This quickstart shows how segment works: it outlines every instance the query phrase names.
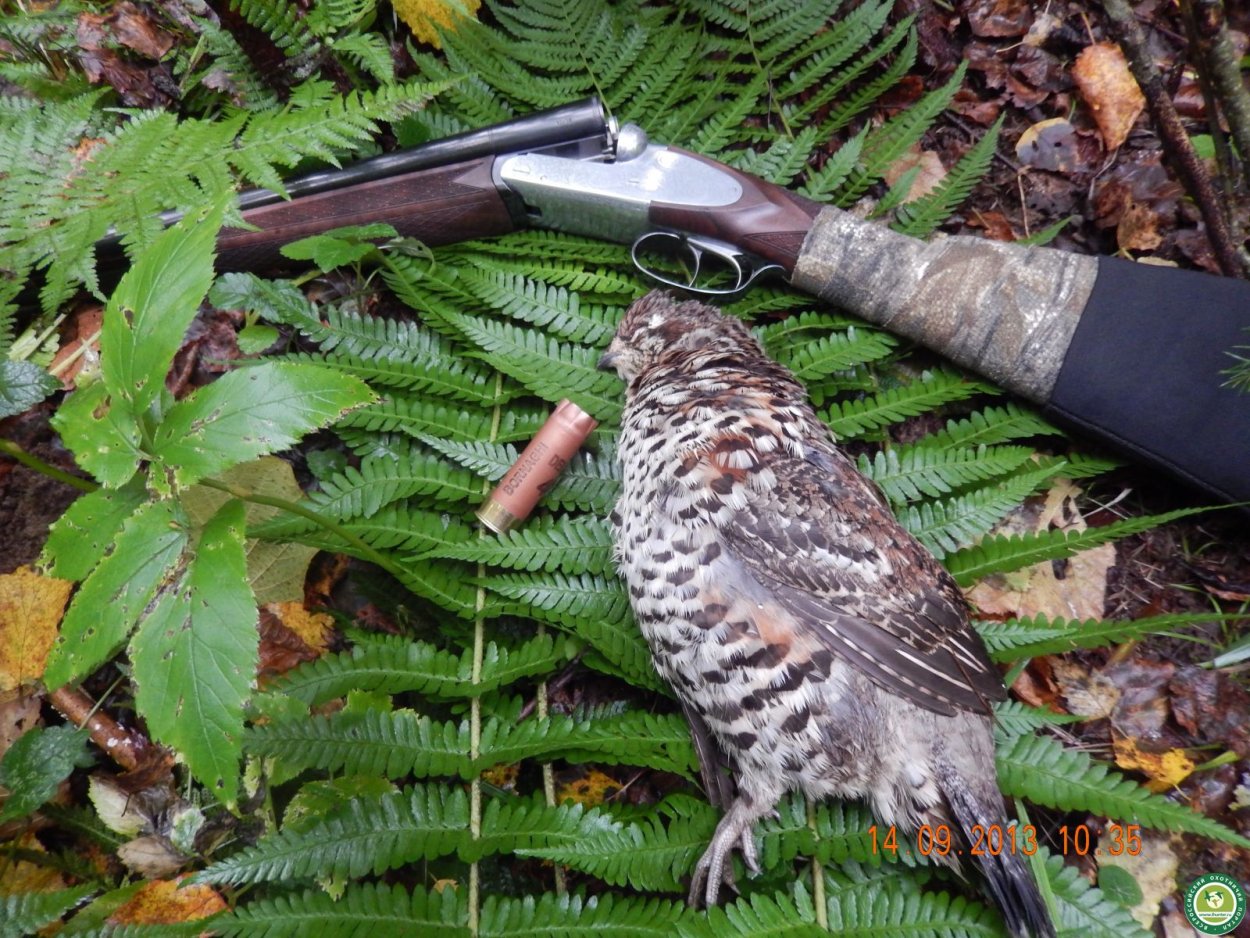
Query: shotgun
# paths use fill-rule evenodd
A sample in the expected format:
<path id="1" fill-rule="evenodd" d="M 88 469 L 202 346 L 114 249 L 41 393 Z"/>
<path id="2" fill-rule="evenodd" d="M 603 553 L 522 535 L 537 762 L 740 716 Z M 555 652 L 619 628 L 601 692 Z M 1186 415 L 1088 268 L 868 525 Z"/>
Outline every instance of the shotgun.
<path id="1" fill-rule="evenodd" d="M 1151 463 L 1225 501 L 1250 501 L 1250 396 L 1226 386 L 1221 372 L 1231 364 L 1226 351 L 1246 341 L 1250 318 L 1250 283 L 1230 278 L 962 236 L 923 242 L 818 203 L 701 155 L 651 142 L 635 124 L 617 125 L 595 98 L 289 181 L 289 200 L 262 188 L 240 194 L 241 215 L 255 230 L 224 229 L 218 242 L 220 269 L 253 269 L 274 263 L 284 243 L 336 227 L 384 222 L 432 247 L 535 226 L 630 244 L 637 269 L 661 283 L 701 295 L 735 295 L 765 276 L 781 277 L 797 288 L 924 346 L 1041 407 L 1045 414 L 1133 457 Z M 679 280 L 653 260 L 658 249 L 684 253 L 690 276 Z"/>

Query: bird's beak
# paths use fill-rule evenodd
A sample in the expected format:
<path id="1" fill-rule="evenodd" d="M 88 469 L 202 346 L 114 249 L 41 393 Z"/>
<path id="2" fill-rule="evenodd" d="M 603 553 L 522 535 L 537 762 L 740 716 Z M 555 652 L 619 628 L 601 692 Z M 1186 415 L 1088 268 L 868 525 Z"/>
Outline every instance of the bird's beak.
<path id="1" fill-rule="evenodd" d="M 605 371 L 614 370 L 618 358 L 620 353 L 615 337 L 597 363 L 597 369 Z"/>

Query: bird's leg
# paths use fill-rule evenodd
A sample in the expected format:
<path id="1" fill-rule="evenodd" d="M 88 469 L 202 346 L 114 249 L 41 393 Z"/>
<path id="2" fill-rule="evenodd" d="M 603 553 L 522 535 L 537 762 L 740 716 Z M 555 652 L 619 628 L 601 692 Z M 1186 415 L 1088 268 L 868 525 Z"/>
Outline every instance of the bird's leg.
<path id="1" fill-rule="evenodd" d="M 761 872 L 753 837 L 753 829 L 756 821 L 770 812 L 770 808 L 761 809 L 749 796 L 740 794 L 720 821 L 709 846 L 694 868 L 688 902 L 692 906 L 704 905 L 709 907 L 716 904 L 722 882 L 736 890 L 732 866 L 728 861 L 731 850 L 736 846 L 740 849 L 746 866 L 753 875 Z"/>

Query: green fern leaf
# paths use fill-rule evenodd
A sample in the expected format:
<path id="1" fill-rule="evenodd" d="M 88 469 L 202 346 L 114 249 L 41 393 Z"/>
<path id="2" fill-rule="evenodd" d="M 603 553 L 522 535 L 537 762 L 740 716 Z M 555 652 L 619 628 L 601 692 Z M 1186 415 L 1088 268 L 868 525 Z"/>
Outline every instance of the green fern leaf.
<path id="1" fill-rule="evenodd" d="M 896 221 L 891 227 L 900 232 L 915 237 L 922 238 L 930 234 L 966 200 L 975 186 L 984 176 L 994 155 L 1004 117 L 1000 117 L 946 175 L 934 190 L 899 209 Z"/>
<path id="2" fill-rule="evenodd" d="M 1063 468 L 1063 463 L 1056 463 L 1031 472 L 1025 472 L 999 483 L 991 484 L 964 495 L 942 501 L 934 501 L 908 505 L 899 514 L 899 521 L 940 559 L 979 538 L 1010 510 Z"/>
<path id="3" fill-rule="evenodd" d="M 466 896 L 455 888 L 431 892 L 415 886 L 410 894 L 403 886 L 364 882 L 346 884 L 340 897 L 319 890 L 252 901 L 213 921 L 213 930 L 225 938 L 302 938 L 313 933 L 320 938 L 359 938 L 363 930 L 379 938 L 417 934 L 431 938 L 468 938 Z"/>
<path id="4" fill-rule="evenodd" d="M 448 405 L 428 398 L 389 392 L 380 402 L 353 411 L 340 421 L 338 425 L 376 432 L 399 432 L 419 438 L 429 435 L 454 441 L 469 441 L 489 438 L 495 418 L 491 410 Z M 503 442 L 533 438 L 544 422 L 548 411 L 531 405 L 507 407 L 495 432 L 495 438 Z"/>
<path id="5" fill-rule="evenodd" d="M 1185 508 L 1161 514 L 1129 518 L 1099 527 L 1090 527 L 1081 532 L 1056 529 L 1017 535 L 996 535 L 945 557 L 945 564 L 960 585 L 966 586 L 988 575 L 1013 571 L 1039 562 L 1069 557 L 1104 543 L 1160 526 L 1183 517 L 1211 510 L 1207 508 Z"/>
<path id="6" fill-rule="evenodd" d="M 76 887 L 46 892 L 22 892 L 18 891 L 0 896 L 0 934 L 6 938 L 19 938 L 23 935 L 31 935 L 60 920 L 63 915 L 81 902 L 96 890 L 90 885 L 81 885 Z"/>
<path id="7" fill-rule="evenodd" d="M 584 309 L 577 293 L 560 286 L 545 284 L 525 275 L 497 270 L 466 267 L 458 270 L 458 282 L 478 299 L 497 311 L 520 321 L 543 327 L 549 332 L 564 340 L 596 346 L 605 346 L 612 337 L 620 311 L 597 306 Z"/>
<path id="8" fill-rule="evenodd" d="M 1250 848 L 1250 840 L 1186 806 L 1151 793 L 1107 766 L 1094 762 L 1087 753 L 1065 748 L 1055 740 L 1040 736 L 1019 736 L 998 750 L 997 761 L 1000 784 L 1006 795 L 1026 798 L 1035 803 L 1070 811 L 1086 811 L 1113 819 L 1166 830 L 1195 833 L 1244 848 Z"/>
<path id="9" fill-rule="evenodd" d="M 809 381 L 851 369 L 855 366 L 879 360 L 888 355 L 897 344 L 897 340 L 887 333 L 860 327 L 850 326 L 843 332 L 829 335 L 796 348 L 792 351 L 781 351 L 776 360 L 786 366 L 802 381 Z"/>
<path id="10" fill-rule="evenodd" d="M 537 395 L 554 403 L 567 396 L 598 420 L 617 420 L 620 414 L 623 386 L 616 376 L 596 369 L 600 352 L 587 346 L 564 343 L 531 330 L 477 316 L 440 309 L 438 316 L 455 328 L 470 344 L 481 349 L 476 354 L 500 371 L 514 378 Z"/>
<path id="11" fill-rule="evenodd" d="M 967 418 L 949 420 L 944 429 L 925 437 L 923 441 L 943 446 L 993 444 L 1034 436 L 1062 435 L 1062 432 L 1030 410 L 1024 409 L 1013 403 L 988 408 L 970 414 Z"/>
<path id="12" fill-rule="evenodd" d="M 955 372 L 939 370 L 924 373 L 919 380 L 866 397 L 835 403 L 821 415 L 838 439 L 854 439 L 867 433 L 929 411 L 946 404 L 992 390 L 990 386 L 970 380 Z"/>
<path id="13" fill-rule="evenodd" d="M 358 517 L 338 523 L 340 529 L 356 536 L 372 547 L 419 557 L 435 554 L 450 546 L 468 541 L 475 536 L 475 532 L 466 524 L 443 513 L 418 508 L 403 504 L 389 504 L 367 517 Z M 356 554 L 357 548 L 333 531 L 319 527 L 311 527 L 299 533 L 299 541 L 303 544 L 325 550 Z"/>
<path id="14" fill-rule="evenodd" d="M 993 658 L 999 661 L 1014 661 L 1050 654 L 1062 654 L 1076 649 L 1105 647 L 1153 634 L 1177 637 L 1174 630 L 1239 618 L 1236 614 L 1207 613 L 1168 614 L 1145 617 L 1134 620 L 1079 620 L 1047 617 L 1043 613 L 1031 618 L 978 623 L 978 628 Z"/>
<path id="15" fill-rule="evenodd" d="M 1059 714 L 1044 708 L 1034 707 L 1012 700 L 998 702 L 994 704 L 994 726 L 1002 739 L 1009 739 L 1033 733 L 1046 727 L 1079 721 L 1081 717 L 1071 714 Z"/>
<path id="16" fill-rule="evenodd" d="M 822 108 L 832 103 L 828 115 L 821 123 L 822 137 L 829 137 L 853 121 L 906 75 L 915 63 L 919 47 L 917 33 L 913 26 L 915 14 L 911 14 L 902 20 L 885 39 L 805 101 L 799 110 L 801 114 L 814 115 Z M 893 57 L 886 69 L 874 78 L 842 95 L 852 82 L 864 75 L 879 61 L 893 53 L 901 43 L 903 47 Z"/>
<path id="17" fill-rule="evenodd" d="M 944 495 L 969 484 L 1005 476 L 1031 460 L 1034 451 L 1029 447 L 1011 446 L 942 449 L 919 445 L 877 451 L 871 460 L 861 453 L 858 462 L 860 471 L 880 486 L 892 504 Z"/>
<path id="18" fill-rule="evenodd" d="M 488 536 L 440 551 L 437 556 L 517 570 L 554 572 L 558 570 L 569 575 L 587 573 L 607 575 L 612 571 L 613 538 L 611 528 L 602 518 L 554 516 L 541 518 L 499 537 Z"/>
<path id="19" fill-rule="evenodd" d="M 755 328 L 753 332 L 770 356 L 776 359 L 792 357 L 812 342 L 825 337 L 834 330 L 842 331 L 856 324 L 857 320 L 850 317 L 825 312 L 805 311 L 773 323 Z M 753 307 L 746 315 L 755 315 L 762 311 Z"/>
<path id="20" fill-rule="evenodd" d="M 615 896 L 610 893 L 588 897 L 567 894 L 558 896 L 549 893 L 536 898 L 529 896 L 518 898 L 489 896 L 483 901 L 479 934 L 484 938 L 528 938 L 540 934 L 573 938 L 592 935 L 596 938 L 672 938 L 683 923 L 702 924 L 702 913 L 689 908 L 684 902 Z"/>
<path id="21" fill-rule="evenodd" d="M 1087 935 L 1091 938 L 1147 938 L 1154 932 L 1141 926 L 1126 907 L 1112 900 L 1088 882 L 1077 867 L 1066 865 L 1062 856 L 1049 854 L 1042 846 L 1041 851 L 1045 858 L 1045 869 L 1051 892 L 1055 896 L 1058 915 L 1056 924 L 1063 933 Z"/>
<path id="22" fill-rule="evenodd" d="M 325 656 L 292 669 L 275 681 L 270 690 L 296 698 L 313 707 L 356 690 L 373 691 L 390 695 L 415 692 L 435 697 L 466 698 L 490 692 L 519 680 L 549 673 L 566 659 L 550 635 L 534 637 L 514 647 L 488 641 L 485 645 L 479 682 L 472 684 L 472 649 L 457 655 L 425 642 L 412 642 L 391 638 L 360 644 L 348 652 Z"/>
<path id="23" fill-rule="evenodd" d="M 770 935 L 779 938 L 821 938 L 830 932 L 817 924 L 815 908 L 803 884 L 797 881 L 793 888 L 793 895 L 777 892 L 770 895 L 761 892 L 740 898 L 724 907 L 709 909 L 705 934 L 709 936 L 733 936 L 737 938 L 763 938 Z M 691 931 L 682 933 L 692 938 L 695 932 Z"/>

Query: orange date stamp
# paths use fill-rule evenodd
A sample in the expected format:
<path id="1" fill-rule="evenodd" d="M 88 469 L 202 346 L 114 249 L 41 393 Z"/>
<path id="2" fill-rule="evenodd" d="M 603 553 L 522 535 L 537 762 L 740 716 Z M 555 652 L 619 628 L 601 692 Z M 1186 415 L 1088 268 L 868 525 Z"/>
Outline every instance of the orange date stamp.
<path id="1" fill-rule="evenodd" d="M 945 824 L 923 825 L 916 831 L 912 845 L 919 854 L 926 857 L 969 856 L 998 856 L 1007 853 L 1030 857 L 1038 851 L 1038 831 L 1031 825 L 972 825 L 966 838 Z M 1089 827 L 1063 825 L 1058 830 L 1060 852 L 1064 855 L 1091 856 L 1138 856 L 1142 851 L 1141 825 L 1109 823 L 1106 828 L 1107 840 L 1101 845 L 1095 840 Z M 880 827 L 874 825 L 867 830 L 872 854 L 883 852 L 897 854 L 902 839 L 894 826 Z"/>

